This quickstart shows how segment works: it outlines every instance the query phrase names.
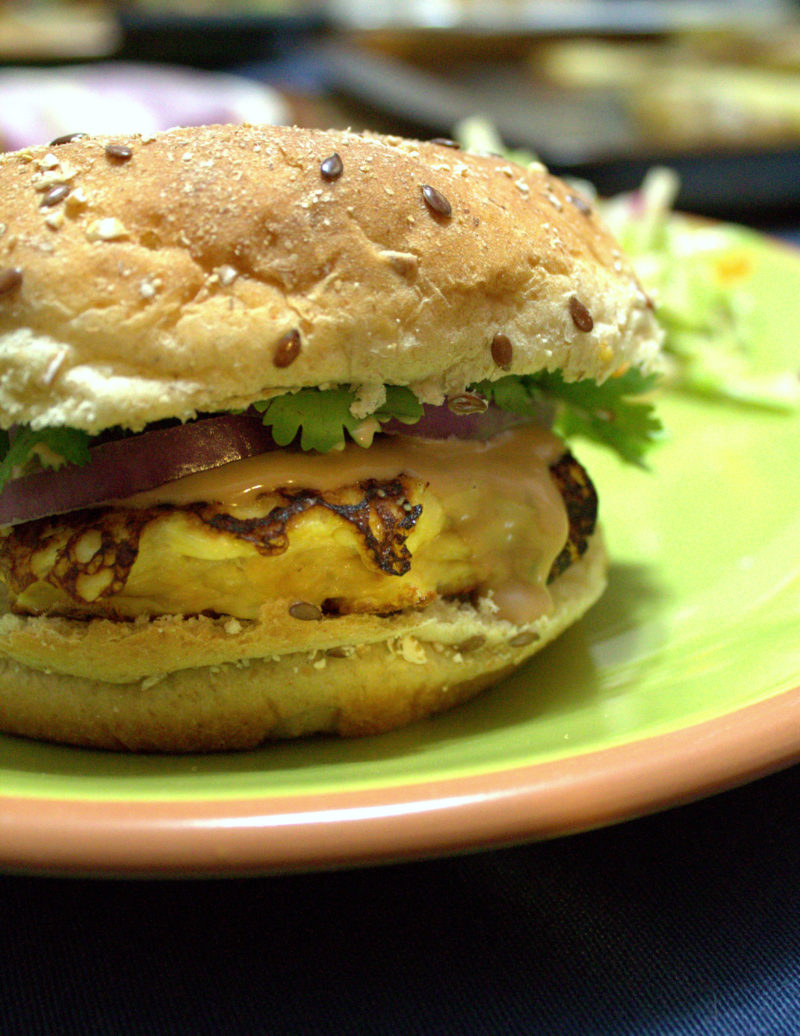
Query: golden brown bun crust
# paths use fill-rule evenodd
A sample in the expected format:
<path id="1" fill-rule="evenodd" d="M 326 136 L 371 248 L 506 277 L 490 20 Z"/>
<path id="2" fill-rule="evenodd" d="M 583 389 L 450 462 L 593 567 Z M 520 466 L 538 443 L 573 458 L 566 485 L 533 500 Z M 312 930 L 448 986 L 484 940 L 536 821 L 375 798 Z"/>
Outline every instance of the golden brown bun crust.
<path id="1" fill-rule="evenodd" d="M 97 632 L 82 644 L 85 667 L 94 664 L 95 676 L 53 672 L 61 663 L 59 642 L 71 624 L 77 637 L 80 624 L 57 619 L 12 620 L 20 630 L 27 622 L 28 644 L 24 651 L 12 636 L 3 636 L 0 664 L 0 728 L 6 732 L 82 745 L 143 751 L 206 751 L 251 748 L 268 739 L 329 732 L 352 736 L 382 732 L 450 708 L 496 682 L 571 625 L 600 595 L 605 586 L 606 558 L 600 535 L 596 533 L 586 554 L 552 584 L 554 613 L 528 627 L 515 627 L 473 607 L 442 604 L 394 621 L 372 618 L 353 624 L 348 617 L 329 621 L 330 633 L 321 635 L 318 623 L 298 623 L 297 639 L 278 648 L 266 629 L 257 655 L 254 637 L 240 639 L 235 629 L 189 621 L 140 626 L 94 621 L 83 625 Z M 119 656 L 119 639 L 128 637 L 128 647 L 143 653 L 152 676 L 123 683 L 109 660 Z M 105 664 L 112 679 L 97 679 L 97 668 Z M 192 652 L 206 664 L 190 668 Z M 182 653 L 174 654 L 181 635 L 185 641 Z M 73 650 L 74 671 L 81 648 Z"/>
<path id="2" fill-rule="evenodd" d="M 342 382 L 372 389 L 386 382 L 413 385 L 422 399 L 435 402 L 482 378 L 560 368 L 569 380 L 587 375 L 601 380 L 625 364 L 650 367 L 660 339 L 652 313 L 633 273 L 593 211 L 539 165 L 526 172 L 499 158 L 471 155 L 438 144 L 286 127 L 220 126 L 173 130 L 147 138 L 87 138 L 54 147 L 33 148 L 0 157 L 0 389 L 2 424 L 70 425 L 92 431 L 119 424 L 136 429 L 151 421 L 240 406 L 284 388 Z M 299 332 L 300 353 L 285 367 L 275 363 L 281 338 Z M 422 186 L 434 187 L 452 207 L 450 216 L 435 212 L 423 196 Z M 335 152 L 344 166 L 337 179 L 324 179 L 320 164 Z M 490 348 L 497 332 L 511 342 L 511 359 Z M 129 148 L 130 157 L 114 157 L 105 150 L 112 144 Z"/>

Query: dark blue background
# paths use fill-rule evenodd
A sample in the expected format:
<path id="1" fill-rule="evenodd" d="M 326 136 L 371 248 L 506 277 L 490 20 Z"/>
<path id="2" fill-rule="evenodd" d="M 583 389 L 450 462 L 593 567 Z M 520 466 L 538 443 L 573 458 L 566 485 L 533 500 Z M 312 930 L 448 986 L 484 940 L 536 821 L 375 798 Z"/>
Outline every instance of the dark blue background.
<path id="1" fill-rule="evenodd" d="M 4 1036 L 138 1036 L 142 1034 L 288 1034 L 292 1036 L 433 1034 L 512 1036 L 516 1034 L 774 1036 L 800 1033 L 800 766 L 716 797 L 618 826 L 548 842 L 466 856 L 348 871 L 217 881 L 98 881 L 8 876 L 0 879 L 0 1033 Z"/>

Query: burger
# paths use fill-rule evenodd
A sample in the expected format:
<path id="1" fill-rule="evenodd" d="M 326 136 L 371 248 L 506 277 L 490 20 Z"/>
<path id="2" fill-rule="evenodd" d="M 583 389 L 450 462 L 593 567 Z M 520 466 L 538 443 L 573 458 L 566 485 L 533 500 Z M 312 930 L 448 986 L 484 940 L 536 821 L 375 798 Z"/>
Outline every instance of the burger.
<path id="1" fill-rule="evenodd" d="M 657 426 L 646 397 L 661 342 L 651 303 L 590 201 L 536 164 L 525 170 L 498 156 L 464 153 L 452 143 L 287 127 L 212 126 L 116 138 L 76 135 L 0 157 L 0 481 L 0 730 L 29 737 L 113 749 L 168 751 L 229 750 L 311 733 L 373 734 L 439 713 L 498 681 L 578 619 L 603 591 L 607 569 L 593 484 L 562 435 L 593 435 L 636 462 Z"/>

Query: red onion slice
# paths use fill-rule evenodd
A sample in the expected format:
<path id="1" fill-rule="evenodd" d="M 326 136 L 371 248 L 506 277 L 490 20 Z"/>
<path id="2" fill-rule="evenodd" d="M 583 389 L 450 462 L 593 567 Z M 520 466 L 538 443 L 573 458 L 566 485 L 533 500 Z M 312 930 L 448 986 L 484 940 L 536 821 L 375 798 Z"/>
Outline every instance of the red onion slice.
<path id="1" fill-rule="evenodd" d="M 204 418 L 194 422 L 146 431 L 140 434 L 99 444 L 90 449 L 91 462 L 84 466 L 67 465 L 57 470 L 44 470 L 9 481 L 0 494 L 0 525 L 12 525 L 121 499 L 192 474 L 279 448 L 259 416 L 247 413 Z M 548 426 L 552 423 L 553 408 L 542 403 L 525 415 L 502 410 L 491 403 L 483 413 L 456 414 L 447 406 L 425 406 L 422 418 L 413 425 L 395 419 L 382 423 L 381 432 L 432 439 L 456 438 L 485 440 L 519 424 L 535 422 Z"/>
<path id="2" fill-rule="evenodd" d="M 550 403 L 534 404 L 526 414 L 503 410 L 491 403 L 485 411 L 465 414 L 454 413 L 447 405 L 438 406 L 424 405 L 424 414 L 416 424 L 406 424 L 395 418 L 381 424 L 381 431 L 385 433 L 435 439 L 452 438 L 486 440 L 508 429 L 524 424 L 536 423 L 549 428 L 553 422 L 554 409 Z"/>
<path id="3" fill-rule="evenodd" d="M 243 414 L 211 417 L 186 424 L 151 430 L 130 437 L 99 444 L 90 449 L 91 460 L 86 466 L 67 465 L 57 470 L 44 470 L 10 481 L 0 493 L 0 525 L 15 524 L 100 504 L 147 490 L 196 472 L 213 468 L 277 448 L 270 432 L 258 416 Z"/>

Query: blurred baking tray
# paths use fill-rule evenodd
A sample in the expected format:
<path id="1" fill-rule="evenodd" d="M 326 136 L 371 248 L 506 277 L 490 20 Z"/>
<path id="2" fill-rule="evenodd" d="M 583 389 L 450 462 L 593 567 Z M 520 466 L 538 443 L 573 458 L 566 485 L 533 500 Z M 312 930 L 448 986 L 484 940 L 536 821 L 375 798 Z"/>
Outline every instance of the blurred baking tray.
<path id="1" fill-rule="evenodd" d="M 452 64 L 445 77 L 390 56 L 352 43 L 331 42 L 318 47 L 314 57 L 324 68 L 329 88 L 359 106 L 364 124 L 420 136 L 450 135 L 462 119 L 480 114 L 492 122 L 506 145 L 531 149 L 556 173 L 591 180 L 603 194 L 636 188 L 649 166 L 666 163 L 681 174 L 680 205 L 695 212 L 726 216 L 757 215 L 771 209 L 800 208 L 800 140 L 686 150 L 661 148 L 645 143 L 617 94 L 607 90 L 570 94 L 523 76 L 514 62 Z"/>
<path id="2" fill-rule="evenodd" d="M 286 51 L 320 29 L 323 23 L 322 3 L 309 2 L 251 9 L 226 8 L 199 10 L 195 13 L 132 3 L 121 5 L 118 14 L 122 37 L 121 57 L 141 61 L 155 61 L 213 69 L 236 67 L 248 61 L 279 58 Z"/>
<path id="3" fill-rule="evenodd" d="M 763 0 L 755 5 L 749 0 L 404 0 L 328 0 L 325 6 L 327 16 L 336 27 L 353 30 L 398 29 L 436 29 L 501 33 L 540 33 L 601 32 L 617 34 L 672 31 L 753 21 L 778 12 L 785 12 L 793 6 L 784 0 Z"/>

